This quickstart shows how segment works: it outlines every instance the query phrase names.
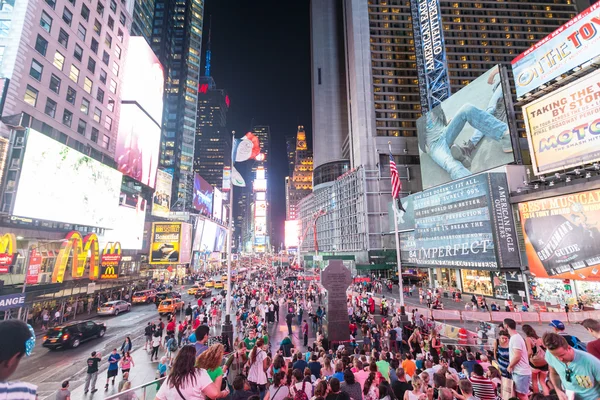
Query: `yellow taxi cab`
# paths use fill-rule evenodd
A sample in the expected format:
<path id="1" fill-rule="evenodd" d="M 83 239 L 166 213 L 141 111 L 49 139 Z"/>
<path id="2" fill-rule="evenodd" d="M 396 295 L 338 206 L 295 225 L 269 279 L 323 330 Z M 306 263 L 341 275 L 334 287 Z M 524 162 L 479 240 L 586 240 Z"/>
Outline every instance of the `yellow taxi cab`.
<path id="1" fill-rule="evenodd" d="M 168 299 L 164 300 L 159 304 L 158 311 L 160 315 L 171 313 L 175 312 L 183 308 L 183 307 L 185 303 L 182 299 L 174 298 L 176 299 Z"/>
<path id="2" fill-rule="evenodd" d="M 222 289 L 224 288 L 224 284 L 223 282 L 219 280 L 215 280 L 214 283 L 214 289 Z"/>
<path id="3" fill-rule="evenodd" d="M 188 289 L 187 292 L 188 295 L 195 295 L 196 293 L 200 288 L 198 287 L 192 287 Z"/>
<path id="4" fill-rule="evenodd" d="M 223 281 L 227 281 L 227 275 L 225 274 L 221 276 L 221 280 Z"/>
<path id="5" fill-rule="evenodd" d="M 208 281 L 205 283 L 205 287 L 208 288 L 214 288 L 215 283 L 212 281 Z"/>

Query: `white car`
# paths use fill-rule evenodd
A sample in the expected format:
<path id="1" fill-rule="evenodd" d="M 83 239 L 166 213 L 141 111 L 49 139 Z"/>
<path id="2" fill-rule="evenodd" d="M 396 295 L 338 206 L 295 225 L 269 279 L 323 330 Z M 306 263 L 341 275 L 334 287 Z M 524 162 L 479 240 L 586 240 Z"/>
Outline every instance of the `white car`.
<path id="1" fill-rule="evenodd" d="M 97 310 L 97 315 L 113 315 L 117 316 L 122 312 L 130 311 L 131 307 L 131 304 L 125 301 L 119 300 L 111 301 L 103 303 Z"/>

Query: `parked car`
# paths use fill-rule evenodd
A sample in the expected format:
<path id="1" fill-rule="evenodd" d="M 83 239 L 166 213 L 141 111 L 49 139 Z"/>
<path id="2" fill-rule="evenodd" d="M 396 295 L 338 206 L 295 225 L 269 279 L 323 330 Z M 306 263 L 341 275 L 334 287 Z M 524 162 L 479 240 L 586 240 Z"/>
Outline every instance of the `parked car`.
<path id="1" fill-rule="evenodd" d="M 104 323 L 89 320 L 87 321 L 74 321 L 58 326 L 49 329 L 42 338 L 42 346 L 51 349 L 63 348 L 67 347 L 76 348 L 83 342 L 93 338 L 102 338 L 105 334 L 107 328 Z"/>
<path id="2" fill-rule="evenodd" d="M 116 316 L 120 313 L 130 311 L 131 307 L 131 304 L 125 301 L 121 300 L 117 300 L 113 301 L 105 302 L 97 308 L 97 315 L 112 315 Z"/>
<path id="3" fill-rule="evenodd" d="M 198 289 L 195 293 L 195 297 L 196 299 L 201 298 L 207 298 L 211 297 L 212 293 L 212 291 L 208 289 Z"/>
<path id="4" fill-rule="evenodd" d="M 175 312 L 182 309 L 186 303 L 182 300 L 177 298 L 174 299 L 170 299 L 164 300 L 159 304 L 158 311 L 160 315 L 162 315 Z"/>
<path id="5" fill-rule="evenodd" d="M 134 292 L 134 293 L 132 297 L 132 303 L 135 304 L 151 303 L 154 302 L 155 296 L 156 298 L 157 291 L 153 289 L 147 289 L 149 290 L 145 290 Z"/>

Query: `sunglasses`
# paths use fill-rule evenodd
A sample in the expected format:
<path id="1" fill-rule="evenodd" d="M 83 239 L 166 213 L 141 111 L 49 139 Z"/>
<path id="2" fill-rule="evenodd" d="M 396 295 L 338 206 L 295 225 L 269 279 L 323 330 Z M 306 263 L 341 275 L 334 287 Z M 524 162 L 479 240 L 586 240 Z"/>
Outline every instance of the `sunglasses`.
<path id="1" fill-rule="evenodd" d="M 571 383 L 572 379 L 572 375 L 573 371 L 568 367 L 567 366 L 565 371 L 566 375 L 566 381 L 570 383 Z"/>

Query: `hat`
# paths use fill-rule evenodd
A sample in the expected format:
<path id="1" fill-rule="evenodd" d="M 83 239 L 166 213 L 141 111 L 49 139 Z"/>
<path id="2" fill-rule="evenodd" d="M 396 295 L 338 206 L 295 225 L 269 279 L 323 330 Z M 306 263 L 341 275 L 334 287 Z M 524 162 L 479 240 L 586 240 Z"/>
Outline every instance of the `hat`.
<path id="1" fill-rule="evenodd" d="M 549 325 L 555 328 L 560 330 L 564 330 L 565 328 L 564 323 L 559 320 L 552 320 Z"/>

